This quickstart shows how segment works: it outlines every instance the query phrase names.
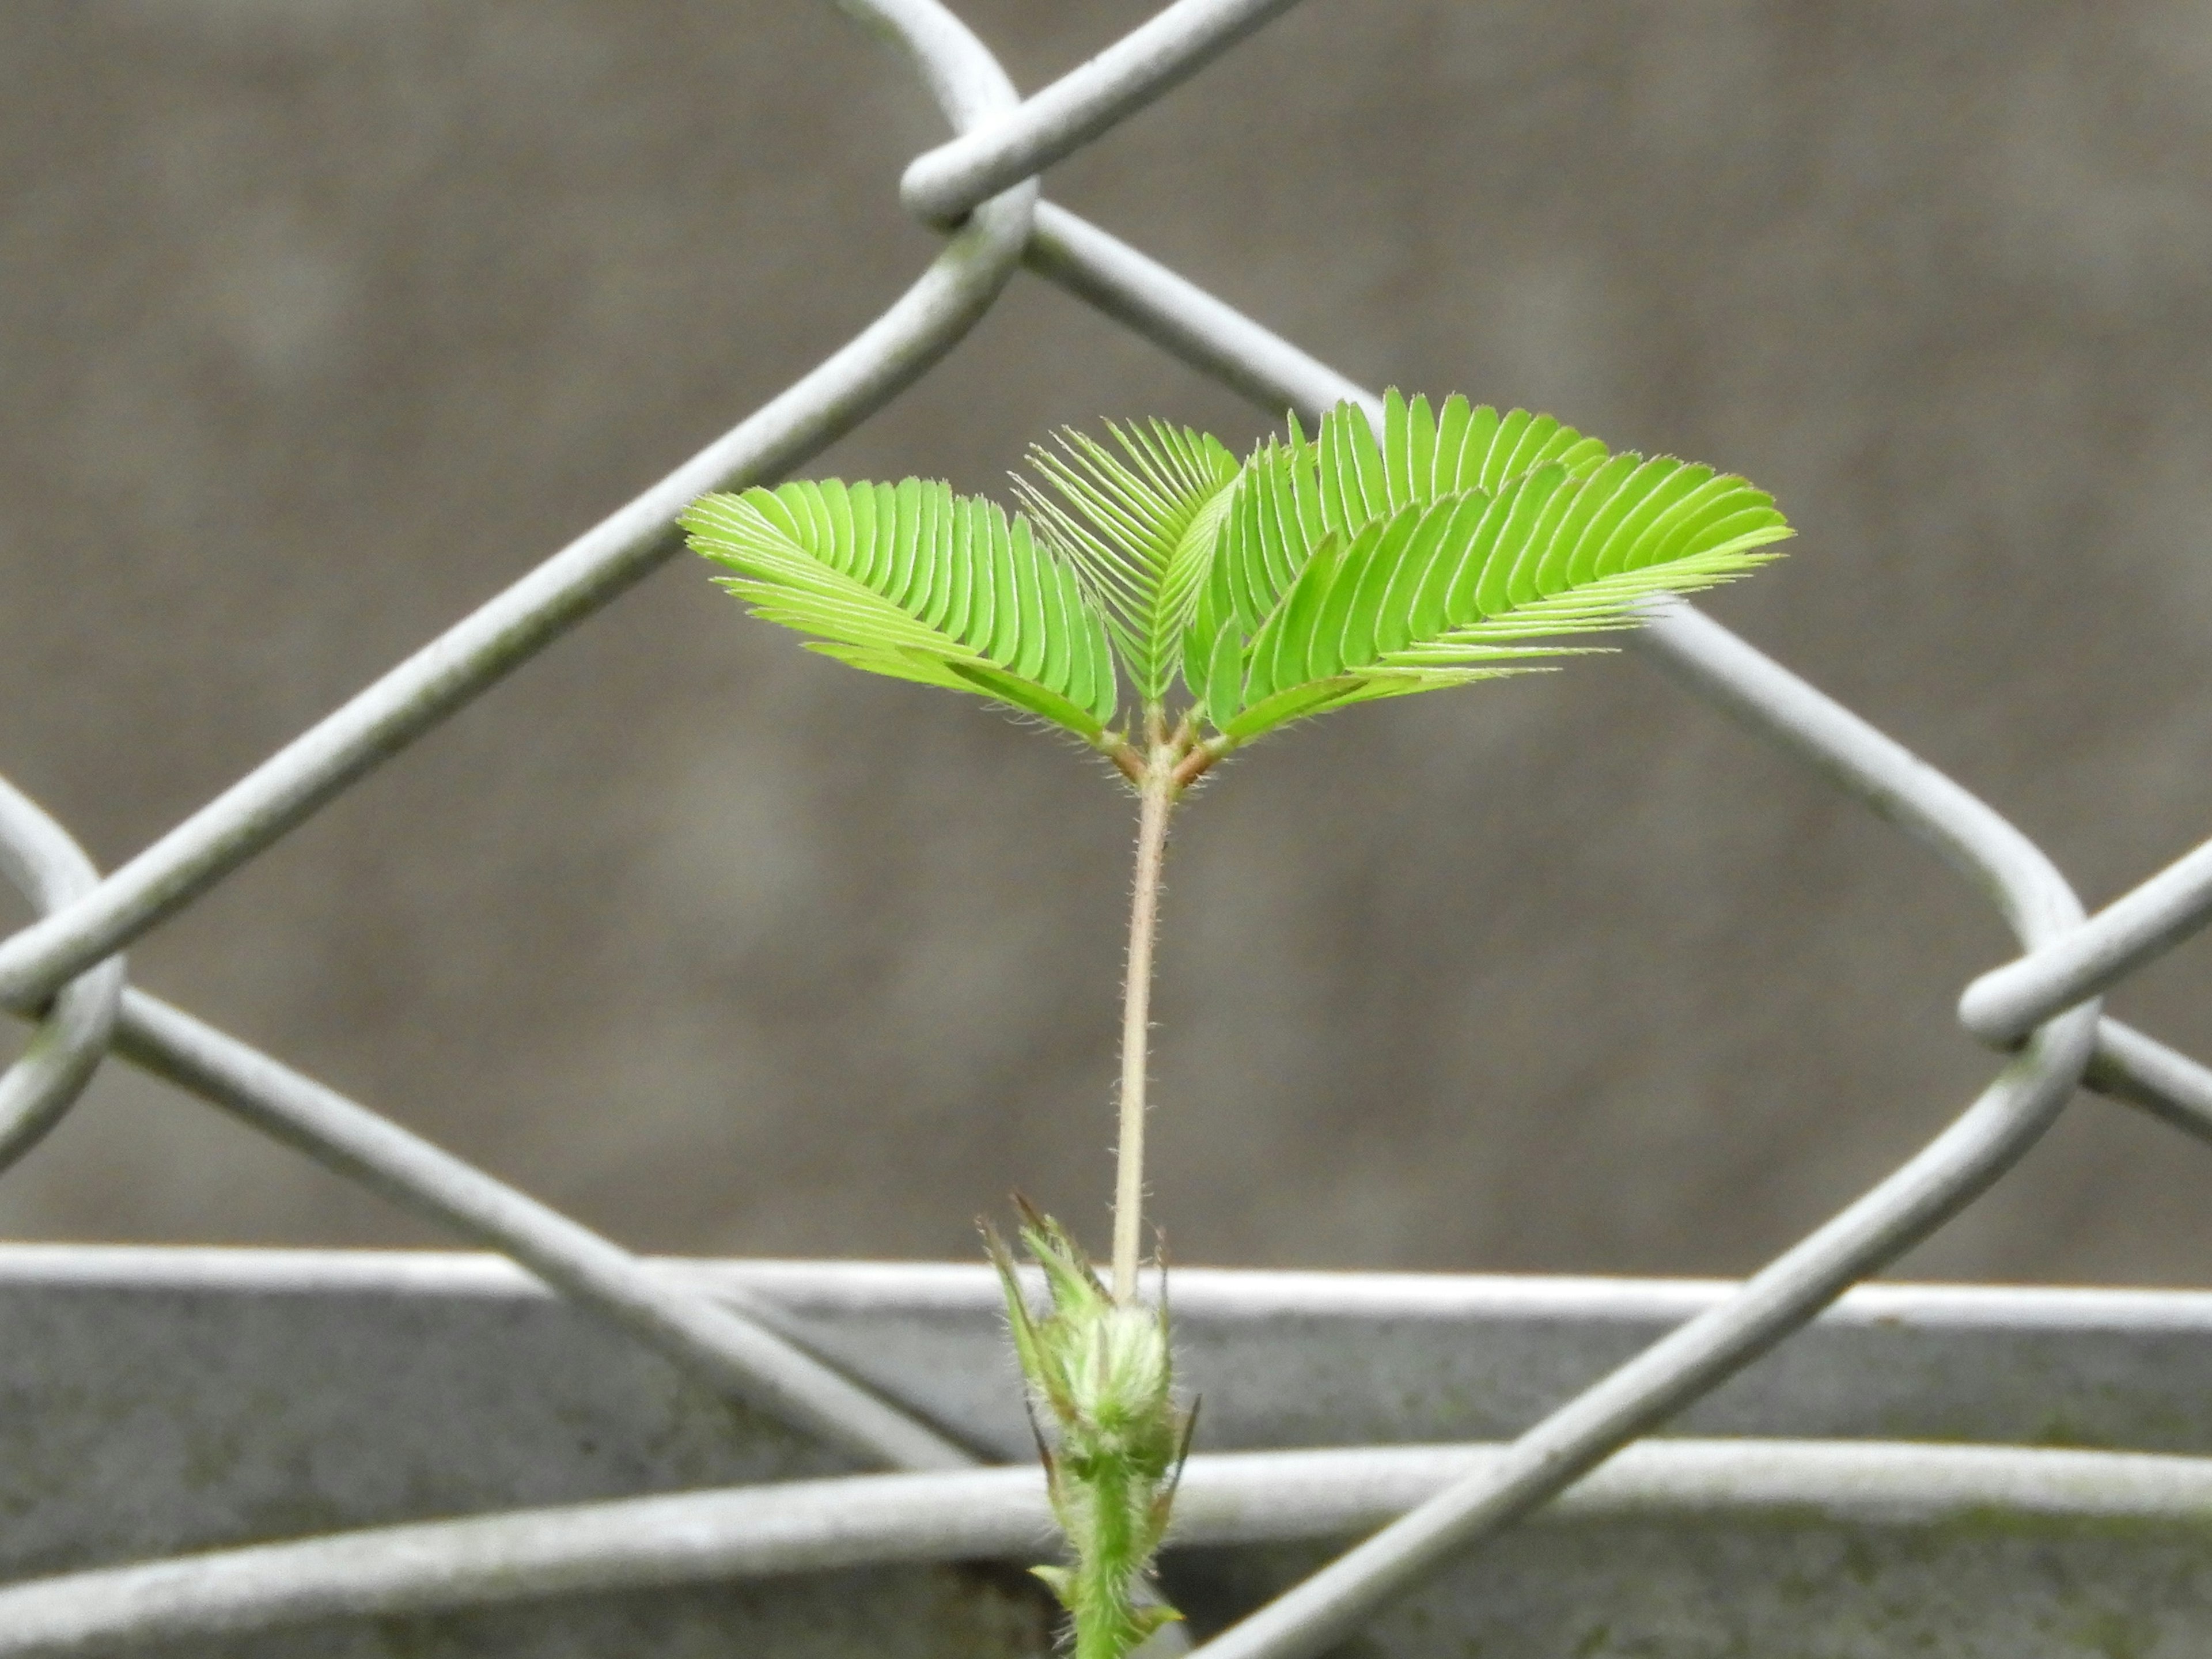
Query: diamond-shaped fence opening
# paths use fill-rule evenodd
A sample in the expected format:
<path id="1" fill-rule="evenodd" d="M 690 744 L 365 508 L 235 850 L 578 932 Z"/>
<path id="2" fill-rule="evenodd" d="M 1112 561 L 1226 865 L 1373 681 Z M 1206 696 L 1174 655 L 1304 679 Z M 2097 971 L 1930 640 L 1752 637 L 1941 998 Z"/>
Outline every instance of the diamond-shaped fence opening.
<path id="1" fill-rule="evenodd" d="M 14 1287 L 14 1331 L 62 1370 L 101 1346 L 102 1320 L 176 1321 L 157 1370 L 191 1358 L 225 1468 L 265 1436 L 268 1492 L 312 1464 L 290 1540 L 61 1572 L 0 1589 L 0 1656 L 168 1649 L 289 1653 L 287 1631 L 379 1651 L 702 1651 L 737 1631 L 770 1650 L 1017 1651 L 1042 1638 L 1036 1597 L 987 1569 L 931 1577 L 939 1564 L 1033 1559 L 1048 1534 L 980 1273 L 922 1269 L 676 1269 L 638 1256 L 188 1012 L 128 987 L 120 953 L 671 554 L 675 515 L 699 494 L 781 476 L 870 416 L 963 338 L 1020 265 L 1273 412 L 1379 399 L 1261 325 L 1040 194 L 1036 177 L 1283 10 L 1288 0 L 1185 0 L 1027 100 L 958 20 L 928 0 L 859 0 L 854 9 L 898 39 L 958 135 L 908 168 L 905 204 L 945 234 L 945 252 L 879 319 L 755 414 L 416 653 L 124 865 L 103 876 L 31 801 L 0 785 L 0 855 L 41 919 L 0 944 L 0 998 L 36 1030 L 0 1085 L 0 1164 L 31 1152 L 112 1051 L 400 1205 L 510 1257 L 534 1280 L 447 1260 L 380 1279 L 301 1256 L 249 1272 L 180 1253 L 143 1278 L 106 1280 L 64 1253 Z M 1567 1290 L 1191 1273 L 1177 1307 L 1193 1369 L 1212 1389 L 1209 1445 L 1189 1466 L 1168 1572 L 1222 1659 L 1311 1654 L 1364 1636 L 1393 1651 L 1723 1652 L 1756 1627 L 1759 1651 L 1881 1652 L 1881 1631 L 1953 1630 L 1960 1652 L 2177 1652 L 2212 1633 L 2201 1528 L 2212 1514 L 2211 1437 L 2195 1398 L 2212 1379 L 2212 1316 L 2193 1298 L 1851 1288 L 1948 1221 L 2002 1176 L 2085 1088 L 2212 1139 L 2212 1071 L 2100 1012 L 2099 996 L 2212 918 L 2212 842 L 2088 918 L 2052 861 L 1987 805 L 1712 620 L 1676 603 L 1636 637 L 1669 674 L 1932 848 L 1996 905 L 2022 953 L 1966 988 L 1958 1018 L 1996 1054 L 1989 1085 L 1898 1170 L 1736 1287 Z M 70 1495 L 136 1491 L 140 1507 L 190 1506 L 222 1483 L 117 1402 L 162 1387 L 113 1359 L 88 1426 L 32 1424 L 58 1560 L 84 1556 Z M 350 1407 L 427 1434 L 455 1483 L 417 1501 L 375 1456 L 332 1450 L 316 1400 L 344 1398 L 357 1354 L 400 1346 L 417 1358 Z M 502 1463 L 503 1433 L 539 1412 L 573 1451 L 696 1490 L 574 1503 L 553 1472 Z M 453 1505 L 471 1486 L 543 1497 L 456 1520 L 359 1522 Z M 129 1527 L 103 1522 L 112 1556 L 144 1553 Z M 1859 1596 L 1848 1628 L 1826 1603 Z"/>

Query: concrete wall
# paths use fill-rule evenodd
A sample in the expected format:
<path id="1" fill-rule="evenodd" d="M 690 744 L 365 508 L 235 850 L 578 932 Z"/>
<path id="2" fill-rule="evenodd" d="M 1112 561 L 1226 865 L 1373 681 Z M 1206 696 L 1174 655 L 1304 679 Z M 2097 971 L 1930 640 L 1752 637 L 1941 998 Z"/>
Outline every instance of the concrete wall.
<path id="1" fill-rule="evenodd" d="M 1617 443 L 1708 458 L 1772 487 L 1802 531 L 1788 562 L 1711 608 L 2015 817 L 2099 903 L 2212 831 L 2211 16 L 2184 1 L 1370 6 L 1316 0 L 1048 181 L 1052 192 L 1366 381 L 1544 407 Z M 898 167 L 941 129 L 903 69 L 826 6 L 35 0 L 0 14 L 0 767 L 115 863 L 836 346 L 930 257 L 894 200 Z M 1017 1184 L 1081 1224 L 1103 1223 L 1128 808 L 1097 766 L 973 703 L 854 675 L 740 614 L 682 561 L 399 759 L 133 951 L 137 978 L 643 1249 L 964 1257 L 973 1217 Z M 1352 713 L 1267 742 L 1204 792 L 1172 849 L 1158 1052 L 1157 1215 L 1184 1261 L 1735 1273 L 1801 1234 L 1936 1130 L 1992 1067 L 1949 1018 L 1960 984 L 2009 950 L 1982 901 L 1894 833 L 1624 655 L 1543 678 Z M 0 1188 L 0 1232 L 20 1237 L 426 1243 L 438 1236 L 118 1066 Z M 1052 423 L 1155 411 L 1249 442 L 1263 418 L 1024 277 L 954 358 L 818 467 L 989 488 Z M 1904 1270 L 1917 1274 L 2202 1283 L 2212 1261 L 2212 1152 L 2089 1098 L 2011 1181 Z M 1146 8 L 988 3 L 970 15 L 1028 87 L 1115 36 Z M 2200 939 L 2117 999 L 2154 1035 L 2212 1054 L 2212 948 Z"/>

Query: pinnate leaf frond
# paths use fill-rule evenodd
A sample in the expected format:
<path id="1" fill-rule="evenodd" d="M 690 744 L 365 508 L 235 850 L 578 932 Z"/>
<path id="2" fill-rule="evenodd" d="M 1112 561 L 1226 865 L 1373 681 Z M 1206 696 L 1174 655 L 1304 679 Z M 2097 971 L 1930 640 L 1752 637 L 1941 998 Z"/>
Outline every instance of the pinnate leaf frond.
<path id="1" fill-rule="evenodd" d="M 681 518 L 694 549 L 733 573 L 720 582 L 763 618 L 815 636 L 809 647 L 873 672 L 987 696 L 1099 742 L 1117 702 L 1113 663 L 1102 617 L 1075 572 L 1034 535 L 1028 522 L 982 498 L 956 496 L 946 484 L 909 478 L 896 484 L 801 481 L 701 498 Z"/>
<path id="2" fill-rule="evenodd" d="M 1456 393 L 1437 408 L 1424 396 L 1408 401 L 1395 388 L 1385 393 L 1383 432 L 1379 441 L 1365 412 L 1348 402 L 1326 411 L 1310 443 L 1292 418 L 1287 441 L 1267 441 L 1248 462 L 1230 503 L 1214 570 L 1194 611 L 1185 653 L 1185 680 L 1218 730 L 1234 717 L 1241 696 L 1230 661 L 1273 611 L 1313 550 L 1328 534 L 1347 543 L 1364 526 L 1409 507 L 1470 490 L 1491 493 L 1540 466 L 1557 464 L 1572 478 L 1585 476 L 1606 459 L 1605 446 L 1547 416 L 1474 405 Z"/>
<path id="3" fill-rule="evenodd" d="M 1109 630 L 1138 695 L 1149 703 L 1164 697 L 1180 665 L 1187 628 L 1212 565 L 1215 544 L 1238 468 L 1234 457 L 1212 436 L 1154 421 L 1125 425 L 1106 422 L 1113 448 L 1073 429 L 1056 434 L 1051 447 L 1032 447 L 1029 458 L 1036 481 L 1017 477 L 1014 486 L 1043 534 L 1082 574 L 1106 613 Z"/>
<path id="4" fill-rule="evenodd" d="M 1214 577 L 1194 617 L 1193 640 L 1209 627 L 1201 676 L 1189 678 L 1215 728 L 1238 743 L 1291 720 L 1352 703 L 1522 672 L 1577 648 L 1575 637 L 1634 625 L 1642 603 L 1659 594 L 1692 592 L 1741 575 L 1773 556 L 1760 550 L 1791 533 L 1770 497 L 1740 478 L 1666 458 L 1615 455 L 1547 418 L 1468 409 L 1456 398 L 1433 417 L 1422 398 L 1407 404 L 1392 394 L 1379 444 L 1358 410 L 1332 410 L 1314 444 L 1310 489 L 1297 438 L 1248 467 L 1231 508 Z"/>

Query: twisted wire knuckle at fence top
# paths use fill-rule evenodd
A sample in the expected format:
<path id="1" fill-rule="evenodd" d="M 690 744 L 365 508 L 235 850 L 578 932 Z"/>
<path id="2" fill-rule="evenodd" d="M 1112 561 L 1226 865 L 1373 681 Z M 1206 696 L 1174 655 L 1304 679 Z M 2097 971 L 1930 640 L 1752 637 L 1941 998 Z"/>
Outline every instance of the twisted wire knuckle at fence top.
<path id="1" fill-rule="evenodd" d="M 1276 414 L 1379 398 L 1099 228 L 1039 198 L 1035 173 L 1097 137 L 1284 9 L 1291 0 L 1183 0 L 1025 101 L 985 47 L 936 0 L 848 0 L 847 9 L 902 46 L 958 136 L 913 162 L 901 184 L 906 206 L 949 234 L 945 250 L 877 321 L 777 398 L 399 665 L 104 879 L 58 824 L 0 780 L 0 868 L 41 917 L 0 945 L 0 1003 L 37 1023 L 29 1047 L 0 1079 L 0 1169 L 23 1155 L 65 1111 L 111 1048 L 349 1177 L 497 1251 L 722 1390 L 899 1474 L 510 1512 L 74 1573 L 0 1590 L 0 1657 L 84 1651 L 117 1640 L 241 1632 L 319 1615 L 432 1611 L 519 1596 L 817 1567 L 1017 1552 L 1034 1543 L 1046 1516 L 1035 1470 L 975 1469 L 971 1453 L 791 1340 L 774 1305 L 681 1285 L 554 1210 L 185 1012 L 126 986 L 120 950 L 665 560 L 678 544 L 672 520 L 698 494 L 774 480 L 869 416 L 954 346 L 1022 264 Z M 2097 995 L 2212 919 L 2212 842 L 2087 919 L 2061 874 L 2023 834 L 1966 791 L 1699 612 L 1672 603 L 1634 637 L 1663 669 L 1923 841 L 1990 895 L 2024 950 L 1966 988 L 1960 1023 L 2008 1058 L 1978 1098 L 1899 1170 L 1724 1297 L 1504 1445 L 1414 1460 L 1387 1449 L 1194 1458 L 1179 1513 L 1179 1538 L 1212 1542 L 1382 1529 L 1200 1650 L 1221 1659 L 1288 1659 L 1326 1648 L 1440 1562 L 1551 1500 L 1600 1512 L 1689 1495 L 1710 1505 L 1793 1501 L 1849 1468 L 1862 1495 L 1899 1472 L 1880 1448 L 1759 1442 L 1630 1445 L 1948 1219 L 2003 1174 L 2085 1085 L 2212 1140 L 2212 1070 L 2101 1014 Z M 1965 1448 L 1912 1461 L 1913 1491 L 2142 1513 L 2212 1498 L 2212 1471 L 2192 1460 L 2082 1453 L 2063 1498 L 2022 1480 L 2016 1450 Z"/>

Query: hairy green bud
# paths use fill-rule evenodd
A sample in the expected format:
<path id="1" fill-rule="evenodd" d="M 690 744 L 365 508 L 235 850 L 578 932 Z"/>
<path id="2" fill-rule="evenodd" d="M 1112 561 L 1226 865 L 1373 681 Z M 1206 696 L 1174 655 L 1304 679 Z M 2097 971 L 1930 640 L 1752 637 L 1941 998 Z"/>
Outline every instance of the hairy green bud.
<path id="1" fill-rule="evenodd" d="M 1019 1199 L 1022 1243 L 1043 1271 L 1050 1296 L 1050 1311 L 1034 1315 L 1023 1294 L 1011 1255 L 999 1235 L 986 1224 L 987 1246 L 1005 1287 L 1011 1334 L 1025 1380 L 1051 1501 L 1073 1557 L 1070 1566 L 1035 1569 L 1073 1618 L 1075 1659 L 1121 1659 L 1160 1626 L 1180 1617 L 1145 1584 L 1153 1556 L 1165 1532 L 1193 1420 L 1176 1404 L 1165 1308 L 1115 1302 L 1085 1255 L 1059 1224 Z"/>

